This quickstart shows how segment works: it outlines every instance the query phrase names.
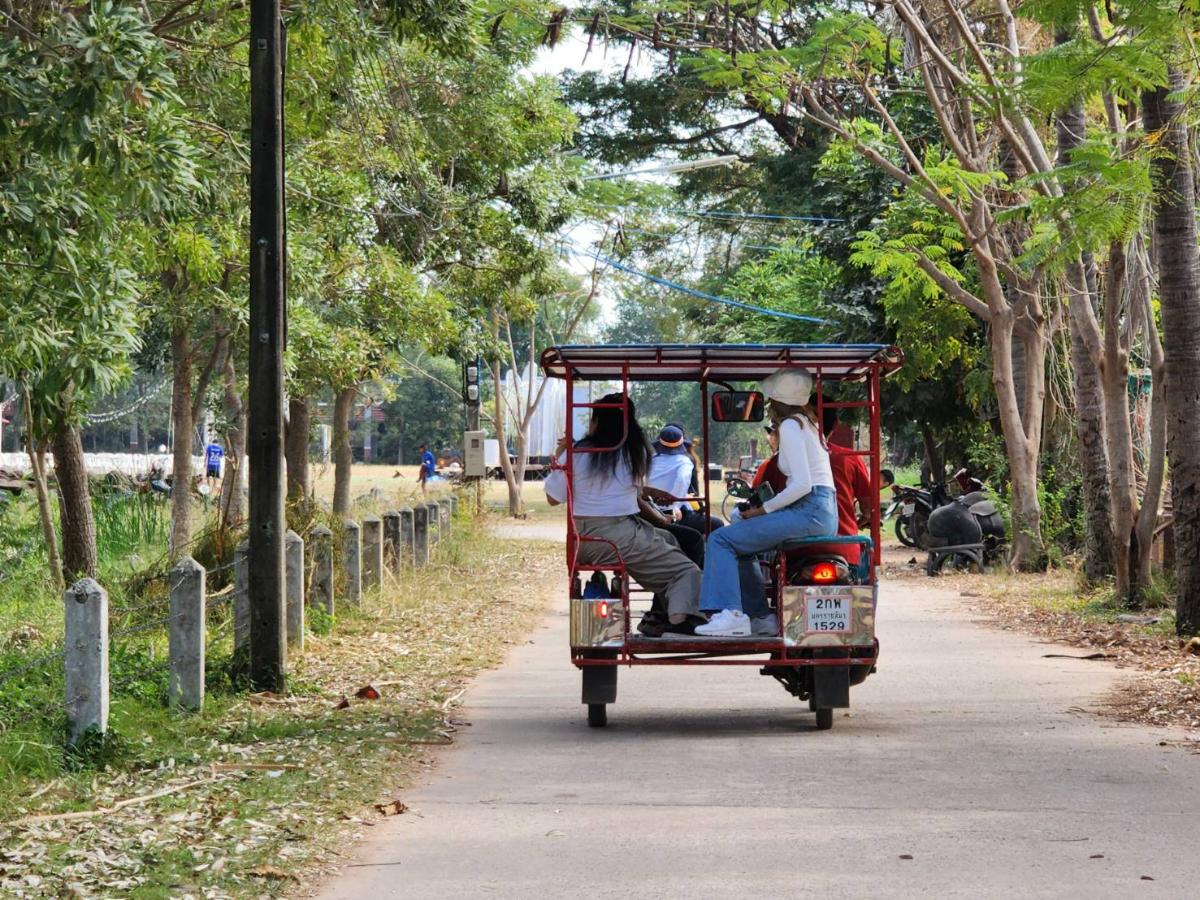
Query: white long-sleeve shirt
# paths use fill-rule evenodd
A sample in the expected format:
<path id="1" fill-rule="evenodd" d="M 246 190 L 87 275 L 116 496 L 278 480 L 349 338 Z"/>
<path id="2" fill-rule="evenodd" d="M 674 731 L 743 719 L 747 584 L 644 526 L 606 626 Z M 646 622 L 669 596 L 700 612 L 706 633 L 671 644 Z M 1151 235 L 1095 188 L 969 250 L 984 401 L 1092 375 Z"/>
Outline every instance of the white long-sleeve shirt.
<path id="1" fill-rule="evenodd" d="M 826 486 L 832 489 L 834 484 L 828 452 L 822 443 L 815 426 L 806 421 L 803 425 L 794 418 L 784 419 L 779 428 L 779 444 L 778 459 L 780 471 L 788 478 L 784 489 L 763 504 L 763 509 L 769 513 L 782 509 L 803 498 L 816 486 Z"/>
<path id="2" fill-rule="evenodd" d="M 671 454 L 657 453 L 651 459 L 647 481 L 648 485 L 676 497 L 688 496 L 695 465 L 690 456 L 685 453 Z M 682 500 L 671 505 L 680 509 L 688 509 L 688 504 Z"/>

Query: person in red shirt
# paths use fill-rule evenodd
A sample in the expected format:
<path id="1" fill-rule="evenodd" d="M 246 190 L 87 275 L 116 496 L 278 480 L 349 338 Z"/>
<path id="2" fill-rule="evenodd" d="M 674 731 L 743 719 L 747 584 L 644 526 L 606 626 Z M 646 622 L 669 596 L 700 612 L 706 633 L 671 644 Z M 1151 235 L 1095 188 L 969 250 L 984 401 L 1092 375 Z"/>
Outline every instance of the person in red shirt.
<path id="1" fill-rule="evenodd" d="M 773 478 L 772 487 L 777 493 L 786 483 L 786 478 L 775 463 L 778 450 L 778 435 L 773 424 L 765 427 L 768 444 L 771 450 L 771 455 L 760 463 L 752 480 L 751 487 L 756 489 L 771 477 Z"/>
<path id="2" fill-rule="evenodd" d="M 838 421 L 837 409 L 823 409 L 823 424 L 835 487 L 838 518 L 838 534 L 842 536 L 853 536 L 859 533 L 860 521 L 868 516 L 873 504 L 871 480 L 862 456 L 858 455 L 853 448 L 853 436 L 849 427 Z M 856 565 L 860 557 L 860 547 L 856 545 L 830 545 L 826 547 L 813 547 L 813 551 L 837 553 L 845 557 L 851 565 Z"/>

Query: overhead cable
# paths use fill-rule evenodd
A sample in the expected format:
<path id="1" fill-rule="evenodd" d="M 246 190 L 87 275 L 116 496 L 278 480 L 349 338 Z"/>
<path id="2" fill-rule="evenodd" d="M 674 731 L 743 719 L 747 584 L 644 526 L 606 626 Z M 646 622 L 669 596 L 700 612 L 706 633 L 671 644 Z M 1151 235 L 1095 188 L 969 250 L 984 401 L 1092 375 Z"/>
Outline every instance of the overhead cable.
<path id="1" fill-rule="evenodd" d="M 827 217 L 761 213 L 754 213 L 726 210 L 691 210 L 680 207 L 647 207 L 634 204 L 620 204 L 598 203 L 597 206 L 614 209 L 630 209 L 653 213 L 668 213 L 693 217 L 735 221 L 746 219 L 750 220 L 797 221 L 824 224 L 845 222 L 844 219 Z"/>
<path id="2" fill-rule="evenodd" d="M 815 324 L 829 324 L 828 320 L 754 305 L 732 298 L 708 293 L 691 288 L 668 279 L 638 270 L 610 257 L 592 250 L 572 244 L 567 248 L 580 255 L 585 256 L 605 264 L 617 270 L 688 295 L 700 299 L 773 317 Z"/>

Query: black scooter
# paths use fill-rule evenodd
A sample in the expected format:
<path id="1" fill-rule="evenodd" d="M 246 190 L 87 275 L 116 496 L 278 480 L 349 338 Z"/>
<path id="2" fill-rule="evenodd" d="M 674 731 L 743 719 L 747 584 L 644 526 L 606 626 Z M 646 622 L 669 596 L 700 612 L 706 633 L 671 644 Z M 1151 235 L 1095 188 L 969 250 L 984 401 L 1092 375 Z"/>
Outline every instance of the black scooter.
<path id="1" fill-rule="evenodd" d="M 948 569 L 982 571 L 985 566 L 998 562 L 1002 557 L 1007 538 L 1003 517 L 985 489 L 981 488 L 964 494 L 952 502 L 934 511 L 927 522 L 927 556 L 926 571 L 928 575 L 935 576 Z"/>
<path id="2" fill-rule="evenodd" d="M 925 488 L 920 488 L 893 484 L 893 501 L 885 514 L 889 517 L 898 513 L 896 517 L 895 530 L 897 539 L 906 546 L 925 549 L 929 515 L 936 509 L 950 502 L 949 494 L 944 484 L 936 484 Z"/>

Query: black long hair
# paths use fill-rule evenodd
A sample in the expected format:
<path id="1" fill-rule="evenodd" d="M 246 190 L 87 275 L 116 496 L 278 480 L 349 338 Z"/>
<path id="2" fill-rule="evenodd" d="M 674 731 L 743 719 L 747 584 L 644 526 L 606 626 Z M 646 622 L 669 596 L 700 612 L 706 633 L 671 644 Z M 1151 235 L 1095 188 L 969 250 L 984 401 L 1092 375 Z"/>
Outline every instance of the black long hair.
<path id="1" fill-rule="evenodd" d="M 591 459 L 590 465 L 607 477 L 611 477 L 615 473 L 619 459 L 624 458 L 628 465 L 635 485 L 643 482 L 649 470 L 650 446 L 636 417 L 634 402 L 621 393 L 611 393 L 599 399 L 600 404 L 618 404 L 625 400 L 627 407 L 627 415 L 618 407 L 592 409 L 592 428 L 589 434 L 577 442 L 576 446 L 584 448 L 592 447 L 611 448 L 587 454 Z"/>

